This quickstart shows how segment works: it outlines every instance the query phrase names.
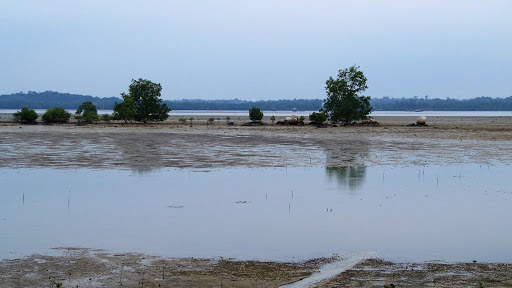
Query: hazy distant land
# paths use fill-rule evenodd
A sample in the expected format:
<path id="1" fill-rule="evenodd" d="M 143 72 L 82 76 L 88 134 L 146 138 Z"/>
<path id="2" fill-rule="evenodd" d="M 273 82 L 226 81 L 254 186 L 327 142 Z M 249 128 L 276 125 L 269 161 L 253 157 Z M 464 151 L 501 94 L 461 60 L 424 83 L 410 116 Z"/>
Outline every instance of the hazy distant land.
<path id="1" fill-rule="evenodd" d="M 417 110 L 434 111 L 512 111 L 512 96 L 505 98 L 480 97 L 462 100 L 449 98 L 444 99 L 415 96 L 411 98 L 395 98 L 387 97 L 370 99 L 375 111 L 413 111 Z M 163 101 L 173 110 L 246 110 L 255 107 L 268 111 L 286 111 L 294 109 L 301 111 L 315 111 L 323 107 L 323 99 L 296 99 L 290 100 L 284 99 L 251 101 L 235 99 L 221 100 L 182 99 L 180 100 L 167 100 Z M 118 97 L 109 97 L 103 98 L 86 95 L 63 93 L 53 91 L 37 92 L 30 91 L 26 93 L 22 92 L 6 95 L 0 95 L 0 109 L 20 109 L 25 106 L 34 109 L 44 109 L 56 107 L 61 107 L 67 109 L 76 109 L 82 102 L 92 101 L 99 110 L 113 109 L 115 103 L 121 103 L 122 99 Z"/>

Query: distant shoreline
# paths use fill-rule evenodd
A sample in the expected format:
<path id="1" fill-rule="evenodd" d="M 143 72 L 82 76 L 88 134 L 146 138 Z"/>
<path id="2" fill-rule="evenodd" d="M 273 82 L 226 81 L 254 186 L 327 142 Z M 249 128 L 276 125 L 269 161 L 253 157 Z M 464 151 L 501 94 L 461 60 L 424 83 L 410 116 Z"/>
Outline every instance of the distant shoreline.
<path id="1" fill-rule="evenodd" d="M 411 111 L 374 111 L 368 116 L 373 117 L 385 117 L 389 116 L 398 117 L 398 116 L 413 117 L 425 116 L 428 117 L 505 117 L 512 116 L 512 111 L 423 111 L 419 112 Z M 172 110 L 169 114 L 170 119 L 174 116 L 208 116 L 225 120 L 226 117 L 241 117 L 248 116 L 248 110 Z M 309 111 L 287 111 L 283 110 L 277 111 L 269 111 L 263 110 L 265 117 L 274 115 L 276 117 L 284 117 L 294 115 L 308 117 L 315 110 Z M 11 119 L 13 113 L 19 111 L 19 109 L 0 109 L 0 120 L 5 119 Z M 113 110 L 98 109 L 98 114 L 112 114 Z M 33 109 L 41 116 L 47 109 Z M 73 115 L 77 109 L 65 109 Z"/>
<path id="2" fill-rule="evenodd" d="M 370 103 L 375 111 L 512 111 L 512 95 L 505 98 L 478 97 L 469 99 L 431 98 L 425 97 L 399 98 L 381 97 L 383 98 L 372 97 Z M 194 99 L 163 100 L 172 110 L 209 110 L 213 111 L 226 110 L 236 111 L 241 110 L 247 110 L 253 107 L 257 107 L 265 111 L 290 111 L 294 110 L 301 111 L 317 111 L 323 107 L 324 99 L 284 99 L 262 100 L 242 100 L 236 99 L 216 99 L 212 100 Z M 7 95 L 0 95 L 0 109 L 20 109 L 25 106 L 32 109 L 46 109 L 56 107 L 61 107 L 67 109 L 76 109 L 83 102 L 90 101 L 95 104 L 98 110 L 107 109 L 112 109 L 116 103 L 122 102 L 122 98 L 114 97 L 103 98 L 84 95 L 57 92 L 53 91 L 18 93 Z"/>

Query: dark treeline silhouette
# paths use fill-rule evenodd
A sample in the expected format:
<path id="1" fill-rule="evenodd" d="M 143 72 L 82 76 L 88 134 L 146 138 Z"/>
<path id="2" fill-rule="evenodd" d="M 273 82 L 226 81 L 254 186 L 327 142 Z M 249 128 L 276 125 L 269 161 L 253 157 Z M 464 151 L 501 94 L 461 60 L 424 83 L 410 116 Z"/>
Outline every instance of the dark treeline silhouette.
<path id="1" fill-rule="evenodd" d="M 446 99 L 429 99 L 427 95 L 425 98 L 413 97 L 415 98 L 390 98 L 386 97 L 382 98 L 372 99 L 370 104 L 374 107 L 374 111 L 412 111 L 416 110 L 435 111 L 512 111 L 512 96 L 505 98 L 480 97 L 469 99 L 463 99 L 461 100 L 448 98 Z"/>
<path id="2" fill-rule="evenodd" d="M 103 98 L 84 95 L 61 93 L 53 91 L 37 92 L 30 91 L 26 93 L 21 92 L 8 95 L 0 95 L 0 109 L 20 109 L 23 107 L 28 107 L 31 109 L 46 109 L 56 107 L 61 107 L 65 109 L 77 109 L 83 102 L 90 101 L 95 104 L 97 109 L 112 109 L 116 102 L 123 102 L 120 98 L 115 97 Z"/>
<path id="3" fill-rule="evenodd" d="M 97 97 L 55 92 L 56 91 L 34 92 L 30 91 L 26 93 L 21 92 L 8 95 L 0 95 L 0 109 L 20 109 L 25 106 L 31 109 L 46 109 L 54 107 L 61 107 L 67 109 L 75 109 L 80 106 L 83 102 L 90 101 L 95 105 L 97 109 L 113 109 L 116 102 L 120 104 L 123 100 L 118 97 L 101 98 Z M 174 110 L 248 110 L 253 107 L 257 107 L 263 110 L 272 111 L 296 109 L 300 111 L 315 111 L 321 108 L 324 100 L 316 99 L 273 100 L 261 101 L 249 101 L 236 99 L 230 100 L 204 100 L 196 99 L 194 100 L 166 100 L 165 103 Z"/>
<path id="4" fill-rule="evenodd" d="M 323 106 L 323 100 L 317 99 L 300 99 L 286 100 L 282 99 L 278 100 L 273 100 L 249 101 L 236 99 L 230 100 L 183 100 L 165 101 L 166 104 L 174 110 L 248 110 L 253 107 L 257 107 L 265 111 L 285 111 L 295 109 L 299 111 L 317 111 Z"/>
<path id="5" fill-rule="evenodd" d="M 416 97 L 412 98 L 371 98 L 371 105 L 375 111 L 412 111 L 416 110 L 435 111 L 512 111 L 512 96 L 505 98 L 480 97 L 460 100 L 448 98 L 444 99 L 433 99 Z M 103 98 L 50 91 L 36 92 L 29 91 L 28 93 L 21 92 L 8 95 L 0 95 L 0 109 L 20 109 L 25 106 L 31 109 L 46 109 L 56 107 L 61 107 L 67 109 L 77 109 L 83 102 L 90 101 L 99 109 L 113 109 L 115 103 L 121 103 L 123 99 L 116 97 Z M 196 99 L 192 100 L 169 100 L 163 101 L 173 110 L 250 110 L 253 106 L 265 111 L 288 111 L 295 108 L 299 111 L 316 111 L 323 107 L 323 99 L 264 100 L 258 101 L 249 101 L 236 99 L 226 100 L 207 100 Z"/>

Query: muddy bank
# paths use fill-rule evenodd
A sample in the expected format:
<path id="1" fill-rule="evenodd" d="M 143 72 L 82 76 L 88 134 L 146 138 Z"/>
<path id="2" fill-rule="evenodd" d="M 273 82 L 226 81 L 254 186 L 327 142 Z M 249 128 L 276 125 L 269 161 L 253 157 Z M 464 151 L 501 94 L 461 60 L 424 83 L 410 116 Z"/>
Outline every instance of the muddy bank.
<path id="1" fill-rule="evenodd" d="M 352 269 L 338 275 L 330 280 L 321 283 L 316 287 L 385 287 L 386 284 L 393 284 L 397 287 L 512 287 L 512 281 L 510 277 L 512 274 L 512 264 L 496 263 L 440 263 L 432 262 L 416 264 L 408 263 L 394 263 L 385 261 L 378 259 L 369 259 L 357 265 Z"/>
<path id="2" fill-rule="evenodd" d="M 487 164 L 512 162 L 512 117 L 438 117 L 431 119 L 428 127 L 406 127 L 407 123 L 414 121 L 414 117 L 378 117 L 381 125 L 377 127 L 358 126 L 319 128 L 307 126 L 274 126 L 252 127 L 228 126 L 222 122 L 212 125 L 197 122 L 191 126 L 168 122 L 157 124 L 97 124 L 84 126 L 66 125 L 23 125 L 8 123 L 0 123 L 0 167 L 49 167 L 66 168 L 83 167 L 105 169 L 117 168 L 128 169 L 138 169 L 168 167 L 182 168 L 255 167 L 275 167 L 325 165 L 333 167 L 360 165 L 424 165 L 454 163 L 478 163 Z"/>
<path id="3" fill-rule="evenodd" d="M 55 283 L 62 283 L 64 287 L 120 287 L 275 287 L 307 277 L 324 262 L 329 259 L 314 260 L 298 263 L 263 262 L 251 261 L 237 261 L 221 259 L 162 258 L 139 254 L 113 254 L 85 249 L 75 248 L 63 248 L 64 256 L 52 256 L 34 255 L 27 258 L 0 261 L 0 287 L 55 287 Z"/>
<path id="4" fill-rule="evenodd" d="M 162 258 L 139 254 L 115 254 L 76 248 L 62 249 L 65 256 L 49 256 L 35 255 L 21 259 L 0 261 L 0 287 L 55 287 L 55 283 L 62 283 L 64 287 L 129 287 L 276 287 L 306 279 L 339 258 L 317 259 L 295 263 L 243 261 L 220 259 Z M 368 259 L 329 279 L 314 283 L 306 287 L 382 287 L 391 283 L 398 287 L 512 287 L 512 264 L 466 263 L 438 263 L 434 262 L 414 264 L 408 263 L 393 263 L 377 259 Z"/>

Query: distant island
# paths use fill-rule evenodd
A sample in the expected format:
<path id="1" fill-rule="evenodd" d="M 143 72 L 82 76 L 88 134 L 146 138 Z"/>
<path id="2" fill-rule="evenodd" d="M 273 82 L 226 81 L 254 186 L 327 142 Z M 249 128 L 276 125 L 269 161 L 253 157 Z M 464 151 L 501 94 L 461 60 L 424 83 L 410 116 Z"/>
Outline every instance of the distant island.
<path id="1" fill-rule="evenodd" d="M 115 102 L 122 102 L 121 98 L 115 97 L 102 98 L 85 95 L 61 93 L 53 91 L 37 92 L 30 91 L 27 93 L 20 92 L 7 95 L 0 95 L 0 109 L 20 109 L 23 107 L 27 107 L 31 109 L 46 109 L 56 107 L 61 107 L 67 109 L 75 109 L 79 107 L 81 103 L 88 101 L 92 102 L 96 105 L 97 109 L 113 109 Z"/>
<path id="2" fill-rule="evenodd" d="M 434 98 L 430 99 L 426 97 L 398 98 L 385 97 L 381 98 L 371 98 L 371 104 L 375 111 L 488 111 L 512 111 L 512 96 L 505 98 L 480 97 L 460 100 L 449 98 L 444 99 Z M 67 109 L 76 109 L 83 102 L 90 101 L 94 103 L 99 110 L 108 110 L 113 109 L 115 103 L 121 103 L 122 99 L 118 97 L 111 97 L 103 98 L 86 95 L 63 93 L 52 91 L 36 92 L 30 91 L 26 93 L 21 92 L 7 95 L 0 95 L 0 109 L 19 109 L 26 107 L 33 109 L 46 109 L 56 107 L 61 107 Z M 316 111 L 323 107 L 323 99 L 301 99 L 285 100 L 287 99 L 251 101 L 235 99 L 227 100 L 208 100 L 196 99 L 184 100 L 169 100 L 163 101 L 173 110 L 248 110 L 253 107 L 257 107 L 265 111 Z"/>
<path id="3" fill-rule="evenodd" d="M 34 109 L 44 109 L 56 107 L 61 107 L 67 109 L 75 109 L 82 103 L 88 101 L 93 102 L 99 110 L 106 109 L 113 109 L 115 103 L 122 103 L 121 97 L 114 97 L 102 98 L 85 95 L 62 93 L 52 91 L 38 92 L 29 91 L 28 93 L 21 92 L 8 95 L 0 95 L 0 109 L 20 109 L 25 106 Z M 236 99 L 228 100 L 210 100 L 192 99 L 190 100 L 169 100 L 163 101 L 173 110 L 248 110 L 253 107 L 258 107 L 263 110 L 270 111 L 285 111 L 295 109 L 299 111 L 317 111 L 323 106 L 323 100 L 319 99 L 268 100 L 250 101 Z"/>

